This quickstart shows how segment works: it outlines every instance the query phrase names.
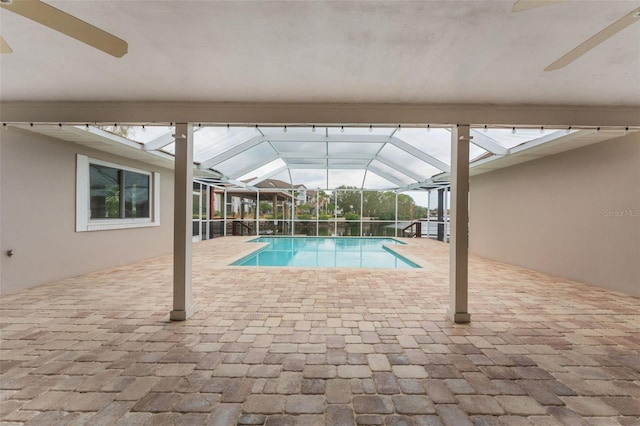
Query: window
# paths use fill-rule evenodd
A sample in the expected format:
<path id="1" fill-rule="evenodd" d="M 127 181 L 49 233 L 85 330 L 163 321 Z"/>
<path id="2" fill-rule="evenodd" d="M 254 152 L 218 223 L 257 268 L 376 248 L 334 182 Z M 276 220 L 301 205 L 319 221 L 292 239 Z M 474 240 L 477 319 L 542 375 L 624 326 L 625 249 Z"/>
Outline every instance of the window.
<path id="1" fill-rule="evenodd" d="M 105 219 L 150 218 L 150 192 L 150 174 L 131 171 L 89 163 L 90 187 L 90 205 L 91 219 Z"/>
<path id="2" fill-rule="evenodd" d="M 77 189 L 76 232 L 116 229 L 159 225 L 159 173 L 148 172 L 89 158 L 83 155 L 77 155 Z"/>

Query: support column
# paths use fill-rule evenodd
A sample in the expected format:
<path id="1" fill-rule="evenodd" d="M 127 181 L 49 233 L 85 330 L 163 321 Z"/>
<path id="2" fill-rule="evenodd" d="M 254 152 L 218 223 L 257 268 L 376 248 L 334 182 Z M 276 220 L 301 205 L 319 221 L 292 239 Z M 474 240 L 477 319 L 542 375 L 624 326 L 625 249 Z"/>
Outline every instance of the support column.
<path id="1" fill-rule="evenodd" d="M 334 201 L 334 236 L 338 236 L 337 214 L 338 191 L 338 190 L 335 190 Z"/>
<path id="2" fill-rule="evenodd" d="M 227 193 L 227 189 L 224 189 L 223 198 L 223 236 L 227 237 L 227 214 L 228 204 L 227 206 L 228 200 Z"/>
<path id="3" fill-rule="evenodd" d="M 175 167 L 174 190 L 174 244 L 173 309 L 170 313 L 170 319 L 176 321 L 183 321 L 190 317 L 194 311 L 192 303 L 192 238 L 193 194 L 193 129 L 191 124 L 177 123 L 175 127 Z"/>
<path id="4" fill-rule="evenodd" d="M 291 204 L 289 221 L 290 225 L 290 230 L 291 236 L 295 236 L 295 221 L 294 223 L 295 215 L 295 194 L 293 188 L 291 191 Z"/>
<path id="5" fill-rule="evenodd" d="M 273 209 L 274 227 L 274 231 L 273 235 L 279 234 L 278 233 L 278 221 L 277 217 L 278 212 L 277 195 L 278 194 L 274 194 L 273 199 Z"/>
<path id="6" fill-rule="evenodd" d="M 260 195 L 259 188 L 256 192 L 256 235 L 260 236 Z"/>
<path id="7" fill-rule="evenodd" d="M 445 188 L 440 188 L 442 189 L 438 189 L 437 219 L 438 224 L 437 225 L 437 241 L 444 241 L 445 230 L 444 217 L 444 194 Z"/>
<path id="8" fill-rule="evenodd" d="M 451 231 L 451 227 L 450 206 L 448 206 L 448 201 L 450 198 L 451 187 L 445 188 L 444 197 L 443 219 L 444 221 L 444 241 L 448 243 L 450 242 Z"/>
<path id="9" fill-rule="evenodd" d="M 360 190 L 361 197 L 360 198 L 360 236 L 362 237 L 364 234 L 363 222 L 364 204 L 364 192 L 362 188 Z"/>
<path id="10" fill-rule="evenodd" d="M 469 125 L 459 125 L 452 130 L 451 151 L 451 195 L 450 218 L 451 231 L 450 244 L 450 305 L 447 314 L 450 319 L 456 323 L 470 323 L 470 315 L 468 311 L 468 204 L 469 182 L 469 157 L 470 129 Z"/>
<path id="11" fill-rule="evenodd" d="M 395 236 L 396 237 L 398 237 L 398 191 L 395 191 L 395 220 L 394 224 L 395 232 L 394 230 Z M 404 234 L 401 236 L 404 237 Z"/>
<path id="12" fill-rule="evenodd" d="M 431 200 L 430 192 L 432 191 L 427 191 L 428 196 L 427 197 L 427 238 L 431 238 L 430 233 L 430 229 L 431 203 L 430 198 Z"/>

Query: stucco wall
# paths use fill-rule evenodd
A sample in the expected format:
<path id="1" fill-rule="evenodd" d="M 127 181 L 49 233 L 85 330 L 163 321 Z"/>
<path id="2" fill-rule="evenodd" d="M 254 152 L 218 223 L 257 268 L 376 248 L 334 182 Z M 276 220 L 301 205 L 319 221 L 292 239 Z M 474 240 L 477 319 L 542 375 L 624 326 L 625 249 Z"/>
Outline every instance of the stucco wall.
<path id="1" fill-rule="evenodd" d="M 173 171 L 163 169 L 87 148 L 79 145 L 16 129 L 10 129 L 0 134 L 0 243 L 1 249 L 0 292 L 6 293 L 53 281 L 172 252 L 173 206 Z M 160 172 L 161 191 L 160 202 L 160 226 L 131 229 L 85 232 L 75 232 L 75 207 L 76 153 L 84 154 L 93 158 L 141 169 Z M 8 258 L 6 251 L 13 248 L 15 255 Z"/>
<path id="2" fill-rule="evenodd" d="M 474 254 L 627 293 L 640 297 L 640 135 L 637 133 L 470 178 L 470 251 Z"/>

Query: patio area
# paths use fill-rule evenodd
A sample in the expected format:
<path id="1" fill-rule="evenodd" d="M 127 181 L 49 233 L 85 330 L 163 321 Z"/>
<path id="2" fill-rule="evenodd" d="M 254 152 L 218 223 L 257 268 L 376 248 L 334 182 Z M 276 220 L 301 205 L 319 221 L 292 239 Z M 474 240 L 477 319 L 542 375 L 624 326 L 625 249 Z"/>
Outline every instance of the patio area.
<path id="1" fill-rule="evenodd" d="M 0 310 L 1 422 L 6 425 L 56 424 L 315 425 L 639 425 L 640 417 L 640 299 L 622 294 L 473 256 L 469 259 L 469 325 L 453 324 L 445 318 L 449 294 L 449 245 L 426 239 L 411 239 L 395 250 L 423 267 L 414 270 L 251 268 L 226 266 L 255 249 L 247 237 L 224 237 L 198 243 L 193 246 L 193 291 L 196 313 L 186 322 L 169 322 L 172 298 L 172 256 L 166 256 L 69 279 L 1 297 Z"/>

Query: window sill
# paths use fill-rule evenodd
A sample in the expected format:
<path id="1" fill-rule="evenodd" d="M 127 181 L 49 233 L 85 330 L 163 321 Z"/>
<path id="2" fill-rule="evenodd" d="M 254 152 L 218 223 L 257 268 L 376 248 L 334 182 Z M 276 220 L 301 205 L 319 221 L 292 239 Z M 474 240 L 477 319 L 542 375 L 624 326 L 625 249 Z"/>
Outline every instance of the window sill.
<path id="1" fill-rule="evenodd" d="M 133 228 L 152 227 L 159 226 L 159 223 L 148 220 L 129 220 L 107 221 L 100 221 L 90 222 L 87 225 L 86 231 L 99 231 L 104 230 L 127 229 Z"/>

